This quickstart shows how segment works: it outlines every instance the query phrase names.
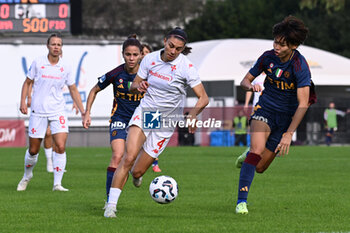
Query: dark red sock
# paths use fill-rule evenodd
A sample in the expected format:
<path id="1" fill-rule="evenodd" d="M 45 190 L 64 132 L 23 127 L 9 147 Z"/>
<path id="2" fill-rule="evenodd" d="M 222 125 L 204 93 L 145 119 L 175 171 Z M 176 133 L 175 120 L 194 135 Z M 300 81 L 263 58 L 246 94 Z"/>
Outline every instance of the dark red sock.
<path id="1" fill-rule="evenodd" d="M 116 168 L 112 167 L 108 167 L 107 170 L 108 171 L 115 172 Z"/>
<path id="2" fill-rule="evenodd" d="M 246 163 L 250 164 L 254 166 L 258 166 L 257 165 L 261 159 L 261 157 L 257 154 L 250 152 L 249 152 L 245 160 L 243 161 Z"/>

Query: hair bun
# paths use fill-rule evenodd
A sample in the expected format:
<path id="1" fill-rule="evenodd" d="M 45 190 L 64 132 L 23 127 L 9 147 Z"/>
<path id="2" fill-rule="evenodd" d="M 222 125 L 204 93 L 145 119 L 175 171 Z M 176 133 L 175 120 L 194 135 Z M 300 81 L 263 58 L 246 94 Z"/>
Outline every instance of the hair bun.
<path id="1" fill-rule="evenodd" d="M 137 39 L 137 34 L 133 33 L 135 34 L 130 34 L 128 37 L 128 39 L 132 38 Z"/>

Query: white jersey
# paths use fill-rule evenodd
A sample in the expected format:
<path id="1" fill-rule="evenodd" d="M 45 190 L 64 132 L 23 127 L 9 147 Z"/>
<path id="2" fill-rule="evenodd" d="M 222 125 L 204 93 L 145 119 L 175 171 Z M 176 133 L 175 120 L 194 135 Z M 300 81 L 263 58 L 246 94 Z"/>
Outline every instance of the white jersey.
<path id="1" fill-rule="evenodd" d="M 183 115 L 184 102 L 186 94 L 186 87 L 190 85 L 191 89 L 201 83 L 197 70 L 185 55 L 181 54 L 174 60 L 170 62 L 164 62 L 161 57 L 163 50 L 159 50 L 146 55 L 141 62 L 137 75 L 141 78 L 147 80 L 149 84 L 147 91 L 144 97 L 141 101 L 139 107 L 143 109 L 152 109 L 159 110 L 165 117 L 170 115 L 179 117 Z"/>
<path id="2" fill-rule="evenodd" d="M 48 59 L 48 55 L 36 58 L 31 65 L 27 74 L 28 79 L 34 80 L 32 99 L 31 106 L 31 114 L 45 117 L 55 115 L 60 112 L 64 112 L 65 104 L 62 88 L 66 85 L 70 86 L 75 83 L 74 77 L 72 75 L 70 67 L 64 63 L 61 57 L 56 65 L 51 65 Z"/>
<path id="3" fill-rule="evenodd" d="M 253 80 L 251 84 L 253 85 L 258 84 L 262 87 L 262 90 L 264 90 L 264 86 L 265 74 L 262 74 L 260 75 Z M 253 106 L 255 106 L 258 101 L 261 94 L 261 92 L 254 92 L 253 102 Z"/>

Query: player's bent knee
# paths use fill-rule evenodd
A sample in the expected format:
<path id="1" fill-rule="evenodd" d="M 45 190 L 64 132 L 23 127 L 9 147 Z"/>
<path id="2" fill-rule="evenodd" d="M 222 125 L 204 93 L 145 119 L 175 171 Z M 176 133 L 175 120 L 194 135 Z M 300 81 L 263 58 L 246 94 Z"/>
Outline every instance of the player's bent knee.
<path id="1" fill-rule="evenodd" d="M 63 154 L 65 151 L 65 146 L 63 145 L 64 146 L 60 145 L 56 145 L 56 153 Z"/>
<path id="2" fill-rule="evenodd" d="M 131 168 L 133 165 L 136 159 L 136 158 L 131 156 L 127 156 L 124 160 L 124 164 L 123 162 L 124 167 L 129 168 L 127 169 L 131 169 Z"/>
<path id="3" fill-rule="evenodd" d="M 33 155 L 31 156 L 38 154 L 39 153 L 39 149 L 35 148 L 29 148 L 29 150 L 28 150 L 30 155 Z"/>

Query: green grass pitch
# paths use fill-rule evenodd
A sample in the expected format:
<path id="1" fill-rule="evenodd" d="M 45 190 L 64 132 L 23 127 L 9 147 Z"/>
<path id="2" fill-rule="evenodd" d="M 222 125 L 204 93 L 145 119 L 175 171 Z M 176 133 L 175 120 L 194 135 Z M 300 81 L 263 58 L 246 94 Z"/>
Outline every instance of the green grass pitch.
<path id="1" fill-rule="evenodd" d="M 148 189 L 151 180 L 159 175 L 150 170 L 145 174 L 142 187 L 134 188 L 130 178 L 126 184 L 118 204 L 117 219 L 104 219 L 102 209 L 105 197 L 105 176 L 111 153 L 110 148 L 67 148 L 68 157 L 67 170 L 63 179 L 63 186 L 70 189 L 68 193 L 52 192 L 53 175 L 46 172 L 46 160 L 43 150 L 41 150 L 38 163 L 34 170 L 34 176 L 25 192 L 17 192 L 16 187 L 22 176 L 25 148 L 0 148 L 0 232 L 123 232 L 221 232 L 350 232 L 350 147 L 291 147 L 289 155 L 276 159 L 264 174 L 256 174 L 249 195 L 249 214 L 245 216 L 235 215 L 235 207 L 239 170 L 234 167 L 235 158 L 246 148 L 240 147 L 181 147 L 167 148 L 160 157 L 161 174 L 171 176 L 177 180 L 179 188 L 178 198 L 171 204 L 161 205 L 154 202 L 149 196 Z"/>

